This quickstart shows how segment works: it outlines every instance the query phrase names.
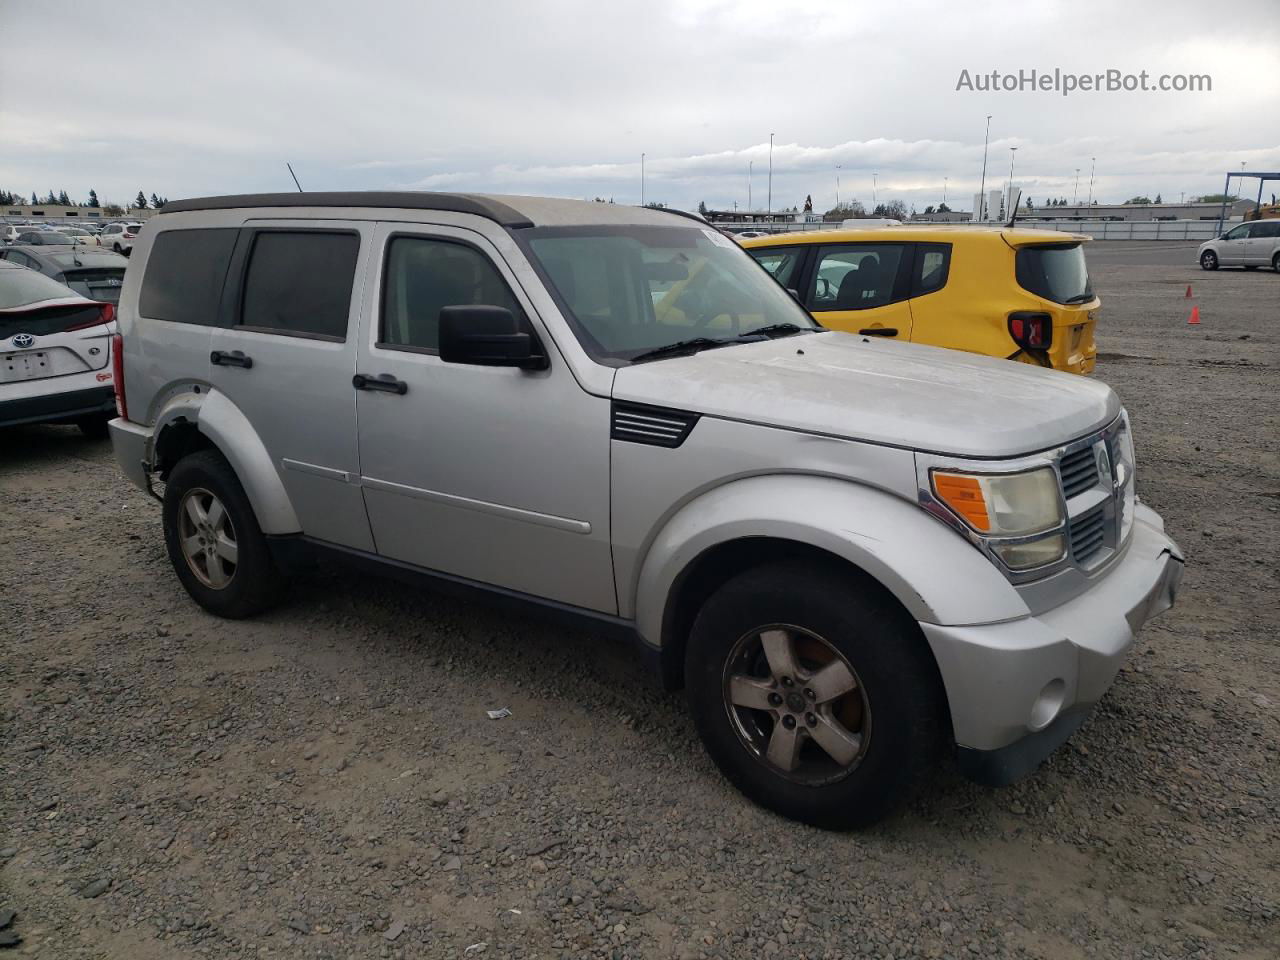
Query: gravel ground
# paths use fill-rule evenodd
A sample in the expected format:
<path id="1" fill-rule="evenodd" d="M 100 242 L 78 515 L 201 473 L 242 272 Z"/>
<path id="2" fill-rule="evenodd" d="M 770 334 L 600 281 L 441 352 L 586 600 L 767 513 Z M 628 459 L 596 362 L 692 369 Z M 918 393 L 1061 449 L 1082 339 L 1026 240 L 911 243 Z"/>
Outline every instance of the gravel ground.
<path id="1" fill-rule="evenodd" d="M 903 814 L 866 833 L 831 834 L 789 823 L 750 805 L 719 777 L 695 740 L 683 700 L 651 690 L 627 649 L 372 578 L 331 575 L 299 584 L 279 611 L 255 622 L 221 622 L 199 611 L 181 590 L 163 553 L 157 506 L 118 476 L 108 445 L 86 442 L 72 428 L 23 428 L 0 434 L 0 618 L 4 776 L 0 781 L 0 926 L 11 908 L 22 952 L 43 957 L 724 957 L 1276 958 L 1280 936 L 1278 571 L 1280 532 L 1280 276 L 1103 262 L 1096 271 L 1104 305 L 1098 375 L 1119 389 L 1135 420 L 1141 495 L 1163 514 L 1190 561 L 1178 606 L 1146 629 L 1128 667 L 1087 725 L 1031 779 L 1005 790 L 980 789 L 946 773 Z M 1202 326 L 1185 325 L 1191 303 L 1201 306 Z M 489 721 L 485 709 L 506 706 L 513 716 Z"/>

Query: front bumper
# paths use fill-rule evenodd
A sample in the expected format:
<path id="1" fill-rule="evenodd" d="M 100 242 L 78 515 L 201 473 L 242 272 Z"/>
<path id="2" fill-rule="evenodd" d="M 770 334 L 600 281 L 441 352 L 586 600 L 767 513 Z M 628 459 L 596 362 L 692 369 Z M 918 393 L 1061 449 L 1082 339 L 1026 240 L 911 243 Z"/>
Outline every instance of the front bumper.
<path id="1" fill-rule="evenodd" d="M 968 626 L 921 625 L 939 665 L 950 706 L 960 768 L 968 776 L 980 782 L 1003 785 L 1028 774 L 1081 725 L 1088 713 L 1112 684 L 1142 624 L 1173 605 L 1185 563 L 1177 545 L 1164 534 L 1160 516 L 1139 503 L 1129 544 L 1123 557 L 1082 594 L 1042 614 L 999 623 Z"/>
<path id="2" fill-rule="evenodd" d="M 115 411 L 114 388 L 107 386 L 58 392 L 0 402 L 0 426 L 9 426 L 33 423 L 61 423 L 73 421 L 81 418 Z"/>

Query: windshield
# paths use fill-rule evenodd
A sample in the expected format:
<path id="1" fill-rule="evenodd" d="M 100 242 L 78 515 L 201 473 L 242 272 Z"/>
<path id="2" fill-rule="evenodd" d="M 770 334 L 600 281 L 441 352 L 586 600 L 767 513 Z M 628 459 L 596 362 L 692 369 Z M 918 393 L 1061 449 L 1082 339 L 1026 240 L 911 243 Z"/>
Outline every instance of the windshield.
<path id="1" fill-rule="evenodd" d="M 694 338 L 729 341 L 765 327 L 789 323 L 805 331 L 823 329 L 731 239 L 707 227 L 595 226 L 532 229 L 519 232 L 558 296 L 587 351 L 599 359 L 624 362 L 661 347 Z"/>
<path id="2" fill-rule="evenodd" d="M 1048 300 L 1062 304 L 1086 302 L 1094 298 L 1082 245 L 1078 244 L 1058 245 L 1019 248 L 1016 255 L 1016 275 L 1018 284 L 1024 289 Z"/>

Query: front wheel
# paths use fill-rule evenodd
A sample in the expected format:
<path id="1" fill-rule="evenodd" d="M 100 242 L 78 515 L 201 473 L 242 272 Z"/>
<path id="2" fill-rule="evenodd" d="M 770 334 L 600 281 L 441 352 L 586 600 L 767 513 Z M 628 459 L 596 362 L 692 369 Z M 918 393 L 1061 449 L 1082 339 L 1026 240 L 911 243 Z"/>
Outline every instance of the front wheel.
<path id="1" fill-rule="evenodd" d="M 121 254 L 122 248 L 118 242 L 113 244 L 113 251 L 117 254 Z"/>
<path id="2" fill-rule="evenodd" d="M 749 798 L 790 818 L 830 829 L 871 825 L 899 806 L 938 760 L 945 730 L 945 699 L 935 662 L 915 623 L 882 588 L 859 574 L 821 565 L 782 563 L 757 567 L 731 579 L 707 600 L 692 627 L 686 658 L 686 683 L 691 712 L 708 752 L 724 774 Z"/>
<path id="3" fill-rule="evenodd" d="M 279 597 L 282 581 L 248 499 L 230 464 L 215 450 L 202 450 L 180 460 L 167 478 L 163 502 L 163 526 L 167 550 L 173 567 L 186 590 L 199 605 L 218 616 L 236 619 L 250 616 L 272 607 Z"/>
<path id="4" fill-rule="evenodd" d="M 1209 250 L 1204 252 L 1200 258 L 1200 264 L 1203 270 L 1210 271 L 1217 270 L 1219 265 L 1218 259 L 1216 255 L 1213 251 Z"/>

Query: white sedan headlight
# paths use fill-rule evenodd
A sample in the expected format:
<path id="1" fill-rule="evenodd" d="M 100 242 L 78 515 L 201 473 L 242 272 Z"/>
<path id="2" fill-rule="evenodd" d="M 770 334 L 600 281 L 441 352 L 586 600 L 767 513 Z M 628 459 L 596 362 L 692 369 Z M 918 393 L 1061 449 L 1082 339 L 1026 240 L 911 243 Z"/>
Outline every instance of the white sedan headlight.
<path id="1" fill-rule="evenodd" d="M 1060 560 L 1066 553 L 1066 540 L 1062 531 L 1065 519 L 1056 475 L 1050 467 L 1040 467 L 1023 472 L 1006 474 L 988 474 L 934 470 L 931 475 L 934 494 L 970 528 L 989 542 L 990 547 L 1011 570 L 1027 570 Z"/>

